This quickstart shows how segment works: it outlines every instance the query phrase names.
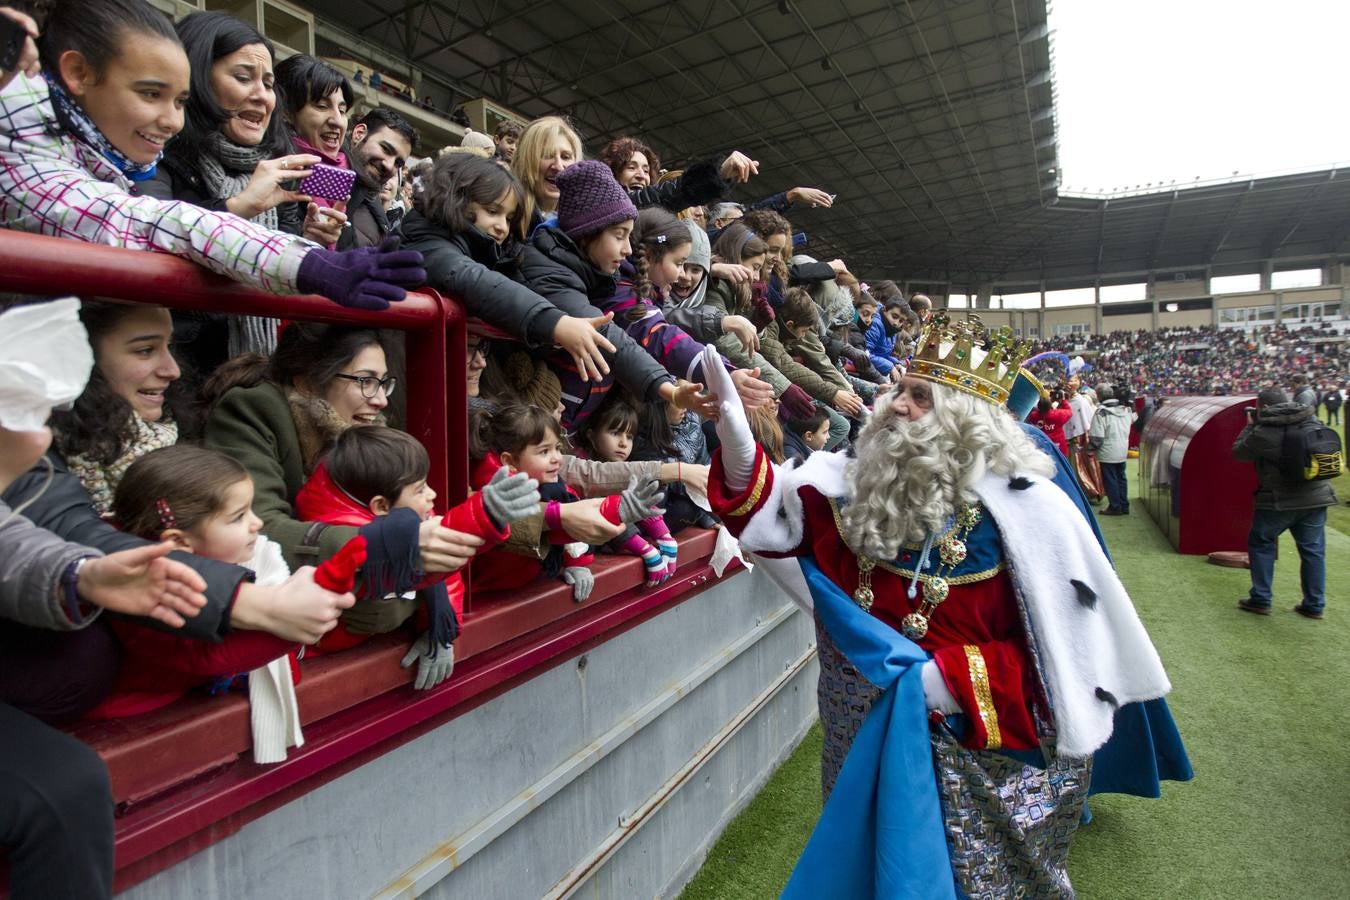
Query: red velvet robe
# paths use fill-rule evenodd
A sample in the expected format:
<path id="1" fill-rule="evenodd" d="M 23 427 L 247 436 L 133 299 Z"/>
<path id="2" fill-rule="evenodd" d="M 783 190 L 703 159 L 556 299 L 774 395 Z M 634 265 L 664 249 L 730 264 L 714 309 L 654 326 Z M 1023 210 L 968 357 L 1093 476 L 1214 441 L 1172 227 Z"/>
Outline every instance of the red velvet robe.
<path id="1" fill-rule="evenodd" d="M 1008 573 L 1001 565 L 966 582 L 951 584 L 949 596 L 930 616 L 929 631 L 917 643 L 934 658 L 950 691 L 959 702 L 971 726 L 962 742 L 972 749 L 1032 749 L 1040 746 L 1032 707 L 1039 699 L 1039 686 L 1026 643 L 1021 617 Z M 856 556 L 845 543 L 831 500 L 811 485 L 799 489 L 805 519 L 801 544 L 786 553 L 764 553 L 765 557 L 812 555 L 824 574 L 850 596 L 858 588 L 859 572 Z M 729 492 L 723 479 L 720 450 L 714 457 L 707 491 L 713 508 L 733 534 L 738 534 L 769 499 L 775 473 L 762 449 L 757 448 L 754 477 L 744 491 Z M 902 618 L 918 608 L 923 597 L 921 584 L 913 602 L 907 596 L 911 578 L 877 565 L 872 572 L 871 584 L 875 599 L 870 613 L 900 631 Z M 898 562 L 912 566 L 921 553 L 921 548 L 903 548 Z"/>

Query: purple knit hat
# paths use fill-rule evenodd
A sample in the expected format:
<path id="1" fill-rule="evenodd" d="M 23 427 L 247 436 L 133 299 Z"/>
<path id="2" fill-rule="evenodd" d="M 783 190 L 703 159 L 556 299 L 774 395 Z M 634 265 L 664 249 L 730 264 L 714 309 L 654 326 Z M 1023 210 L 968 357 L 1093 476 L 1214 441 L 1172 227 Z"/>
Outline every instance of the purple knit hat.
<path id="1" fill-rule="evenodd" d="M 557 207 L 558 227 L 569 237 L 575 240 L 628 220 L 636 219 L 638 212 L 624 188 L 617 182 L 608 166 L 597 160 L 584 160 L 569 166 L 557 176 L 555 182 L 560 194 Z"/>

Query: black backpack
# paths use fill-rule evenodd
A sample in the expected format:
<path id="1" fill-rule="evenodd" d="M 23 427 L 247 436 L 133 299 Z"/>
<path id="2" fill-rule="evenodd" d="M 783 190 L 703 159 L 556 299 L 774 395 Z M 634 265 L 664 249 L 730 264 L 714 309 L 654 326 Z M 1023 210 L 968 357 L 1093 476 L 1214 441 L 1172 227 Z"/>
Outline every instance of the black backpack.
<path id="1" fill-rule="evenodd" d="M 1279 466 L 1280 473 L 1288 480 L 1298 482 L 1330 479 L 1341 475 L 1343 460 L 1341 437 L 1336 431 L 1312 417 L 1299 423 L 1286 427 L 1282 436 Z"/>

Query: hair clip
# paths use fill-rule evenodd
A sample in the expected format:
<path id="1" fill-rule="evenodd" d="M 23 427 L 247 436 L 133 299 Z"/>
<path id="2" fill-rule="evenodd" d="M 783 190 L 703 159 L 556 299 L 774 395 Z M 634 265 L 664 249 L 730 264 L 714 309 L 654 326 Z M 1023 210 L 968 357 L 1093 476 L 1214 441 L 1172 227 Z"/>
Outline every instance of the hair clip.
<path id="1" fill-rule="evenodd" d="M 178 528 L 176 520 L 170 507 L 166 500 L 162 498 L 159 498 L 155 501 L 162 528 L 166 530 Z"/>
<path id="2" fill-rule="evenodd" d="M 656 236 L 655 241 L 658 244 L 663 244 L 667 242 L 667 235 L 661 234 Z"/>

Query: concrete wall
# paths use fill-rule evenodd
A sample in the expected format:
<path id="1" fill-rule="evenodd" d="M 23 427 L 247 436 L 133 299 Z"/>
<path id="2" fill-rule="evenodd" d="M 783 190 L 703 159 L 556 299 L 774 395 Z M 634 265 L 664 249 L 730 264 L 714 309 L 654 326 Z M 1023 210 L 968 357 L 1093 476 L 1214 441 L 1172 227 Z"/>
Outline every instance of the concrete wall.
<path id="1" fill-rule="evenodd" d="M 1152 317 L 1150 313 L 1142 313 L 1117 316 L 1103 316 L 1103 329 L 1105 333 L 1120 331 L 1134 331 L 1142 329 L 1146 330 L 1152 328 Z"/>
<path id="2" fill-rule="evenodd" d="M 1165 310 L 1159 310 L 1159 328 L 1166 328 L 1208 326 L 1212 324 L 1212 309 L 1199 309 L 1197 310 L 1180 310 L 1176 312 L 1169 312 Z M 1148 328 L 1147 324 L 1132 326 L 1138 328 Z"/>
<path id="3" fill-rule="evenodd" d="M 121 895 L 136 900 L 268 898 L 462 897 L 511 899 L 541 897 L 569 877 L 578 897 L 670 897 L 696 871 L 711 843 L 799 740 L 816 716 L 813 623 L 758 571 L 733 576 L 666 612 L 289 804 Z M 644 803 L 665 792 L 669 799 L 646 814 L 638 814 Z"/>

